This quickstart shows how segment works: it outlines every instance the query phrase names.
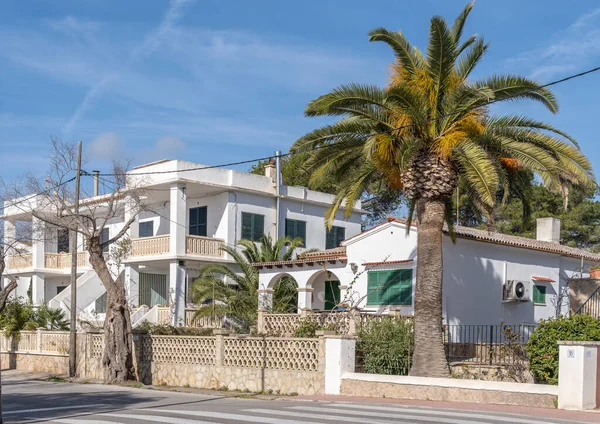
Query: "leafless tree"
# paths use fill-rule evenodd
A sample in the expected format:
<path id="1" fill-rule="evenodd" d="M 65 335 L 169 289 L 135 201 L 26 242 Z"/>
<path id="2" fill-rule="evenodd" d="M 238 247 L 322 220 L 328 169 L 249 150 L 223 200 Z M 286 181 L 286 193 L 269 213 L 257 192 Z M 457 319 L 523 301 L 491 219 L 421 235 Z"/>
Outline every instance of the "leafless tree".
<path id="1" fill-rule="evenodd" d="M 72 181 L 77 168 L 77 151 L 75 145 L 53 140 L 49 171 L 45 179 L 30 173 L 22 185 L 12 187 L 13 197 L 21 199 L 31 197 L 31 193 L 44 193 L 27 201 L 18 203 L 19 208 L 29 213 L 47 226 L 66 229 L 75 234 L 83 235 L 85 249 L 89 255 L 89 262 L 107 291 L 106 316 L 104 330 L 105 347 L 102 360 L 105 382 L 114 383 L 135 379 L 135 373 L 132 352 L 131 322 L 125 288 L 124 273 L 110 261 L 108 252 L 109 246 L 125 238 L 130 227 L 135 221 L 138 214 L 144 209 L 142 189 L 143 181 L 128 174 L 129 164 L 114 163 L 110 175 L 102 177 L 102 184 L 107 192 L 94 197 L 87 188 L 92 186 L 88 173 L 84 171 L 82 179 L 79 209 L 78 213 L 74 212 L 75 185 Z M 103 238 L 103 231 L 110 224 L 118 224 L 119 231 L 110 238 Z M 44 230 L 34 229 L 38 234 Z"/>
<path id="2" fill-rule="evenodd" d="M 6 262 L 9 254 L 14 253 L 18 243 L 18 238 L 7 235 L 4 234 L 4 226 L 2 221 L 0 219 L 0 283 L 5 276 L 4 273 L 6 269 Z M 16 289 L 18 283 L 12 276 L 6 276 L 9 281 L 10 282 L 0 289 L 0 313 L 4 310 L 6 303 L 11 292 Z"/>

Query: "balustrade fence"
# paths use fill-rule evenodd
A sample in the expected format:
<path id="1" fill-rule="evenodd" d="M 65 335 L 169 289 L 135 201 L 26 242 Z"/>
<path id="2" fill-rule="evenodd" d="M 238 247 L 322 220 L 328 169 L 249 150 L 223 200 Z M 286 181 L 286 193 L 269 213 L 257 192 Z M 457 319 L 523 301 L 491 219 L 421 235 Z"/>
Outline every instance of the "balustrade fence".
<path id="1" fill-rule="evenodd" d="M 0 337 L 0 349 L 4 352 L 30 352 L 67 354 L 69 346 L 69 332 L 47 331 L 39 330 L 37 331 L 22 331 L 16 336 L 10 337 L 1 332 Z"/>

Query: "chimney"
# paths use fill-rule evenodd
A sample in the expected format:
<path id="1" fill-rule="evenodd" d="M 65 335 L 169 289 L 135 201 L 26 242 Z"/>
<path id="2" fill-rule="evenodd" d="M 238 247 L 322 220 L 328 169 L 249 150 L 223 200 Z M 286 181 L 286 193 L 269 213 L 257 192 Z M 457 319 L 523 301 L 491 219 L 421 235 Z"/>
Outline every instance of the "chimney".
<path id="1" fill-rule="evenodd" d="M 274 186 L 277 184 L 277 172 L 275 162 L 273 159 L 270 159 L 268 163 L 264 166 L 265 171 L 265 175 L 266 177 L 270 177 L 272 181 Z"/>
<path id="2" fill-rule="evenodd" d="M 560 244 L 560 220 L 556 218 L 547 217 L 549 218 L 539 218 L 536 222 L 537 226 L 536 231 L 536 239 L 540 241 L 545 241 Z"/>
<path id="3" fill-rule="evenodd" d="M 96 170 L 94 170 L 93 173 L 94 192 L 94 197 L 98 196 L 99 194 L 99 175 L 100 171 Z"/>

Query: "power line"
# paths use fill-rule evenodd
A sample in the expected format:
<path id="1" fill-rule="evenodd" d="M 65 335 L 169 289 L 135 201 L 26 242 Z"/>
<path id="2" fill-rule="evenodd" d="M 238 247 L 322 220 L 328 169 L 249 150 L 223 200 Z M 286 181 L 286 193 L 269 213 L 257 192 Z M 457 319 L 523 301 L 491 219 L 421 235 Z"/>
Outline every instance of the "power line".
<path id="1" fill-rule="evenodd" d="M 541 89 L 556 85 L 600 71 L 600 66 L 556 80 L 550 82 L 537 87 L 513 94 L 501 99 L 494 99 L 479 105 L 448 113 L 422 122 L 413 123 L 390 129 L 386 132 L 415 127 L 419 125 L 424 125 L 461 113 L 491 105 L 501 101 L 505 101 L 541 90 Z M 179 170 L 140 172 L 136 172 L 130 175 L 140 175 L 138 176 L 151 175 L 166 174 L 178 172 L 187 172 L 210 169 L 222 168 L 258 162 L 271 159 L 274 156 L 268 156 L 253 159 L 216 165 L 203 166 Z M 328 144 L 326 145 L 313 147 L 313 150 L 330 147 L 332 145 Z M 109 173 L 101 173 L 100 176 L 117 176 L 117 174 Z M 283 153 L 278 157 L 291 156 L 291 152 Z M 346 143 L 342 141 L 336 144 L 341 144 Z"/>
<path id="2" fill-rule="evenodd" d="M 5 211 L 7 207 L 12 207 L 22 203 L 30 200 L 38 196 L 42 195 L 47 194 L 52 191 L 75 180 L 77 178 L 75 177 L 72 178 L 61 183 L 55 186 L 45 190 L 41 192 L 36 193 L 7 205 L 6 201 L 5 203 L 4 201 L 3 208 Z"/>

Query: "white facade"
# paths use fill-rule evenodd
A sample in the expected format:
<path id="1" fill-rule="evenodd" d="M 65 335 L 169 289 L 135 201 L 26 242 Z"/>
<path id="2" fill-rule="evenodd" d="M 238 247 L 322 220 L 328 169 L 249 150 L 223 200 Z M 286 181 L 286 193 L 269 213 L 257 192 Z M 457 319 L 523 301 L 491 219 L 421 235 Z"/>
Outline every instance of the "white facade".
<path id="1" fill-rule="evenodd" d="M 194 278 L 202 265 L 210 262 L 233 263 L 232 259 L 219 250 L 220 244 L 234 245 L 243 238 L 242 215 L 248 213 L 262 217 L 255 220 L 263 222 L 264 232 L 275 238 L 285 235 L 285 219 L 301 220 L 306 223 L 306 248 L 326 249 L 325 211 L 334 200 L 334 196 L 302 188 L 282 185 L 277 189 L 271 169 L 267 168 L 268 177 L 224 169 L 206 169 L 201 165 L 185 161 L 169 160 L 134 168 L 129 174 L 133 183 L 144 191 L 144 202 L 150 211 L 141 212 L 127 234 L 132 243 L 132 252 L 125 262 L 124 274 L 130 302 L 136 307 L 144 300 L 140 286 L 151 287 L 152 302 L 163 302 L 172 308 L 175 325 L 182 322 L 186 305 L 186 283 Z M 48 302 L 64 306 L 67 300 L 66 292 L 57 298 L 59 288 L 69 284 L 70 266 L 70 254 L 57 252 L 56 229 L 47 228 L 40 239 L 22 243 L 9 254 L 7 274 L 18 278 L 19 284 L 16 294 L 25 297 L 31 284 L 34 303 Z M 32 222 L 37 219 L 20 207 L 6 207 L 3 217 L 6 235 L 14 234 L 18 221 Z M 337 218 L 333 225 L 344 228 L 346 237 L 358 234 L 361 228 L 361 215 L 360 202 L 356 202 L 350 219 Z M 121 230 L 127 216 L 111 221 L 107 227 L 110 239 Z M 92 303 L 78 296 L 78 311 L 95 312 L 97 298 Z M 83 240 L 80 236 L 79 249 L 81 253 L 79 276 L 91 269 L 85 258 Z M 202 216 L 198 231 L 200 236 L 189 229 L 191 216 Z M 89 288 L 96 293 L 98 280 L 87 279 Z M 78 286 L 78 290 L 85 294 L 86 286 Z M 193 212 L 195 208 L 204 208 L 205 212 Z M 158 276 L 165 276 L 166 288 Z M 277 201 L 280 212 L 277 217 Z"/>
<path id="2" fill-rule="evenodd" d="M 456 244 L 446 234 L 443 239 L 443 317 L 446 324 L 484 325 L 511 324 L 532 324 L 568 311 L 568 298 L 564 289 L 568 279 L 574 276 L 585 276 L 591 264 L 600 262 L 600 255 L 546 241 L 532 240 L 458 227 Z M 261 305 L 270 305 L 274 285 L 284 274 L 295 278 L 299 288 L 299 310 L 322 310 L 325 294 L 321 281 L 327 279 L 337 279 L 340 283 L 339 301 L 367 312 L 386 313 L 393 310 L 405 315 L 413 315 L 416 278 L 417 227 L 413 226 L 407 234 L 405 224 L 399 220 L 389 221 L 344 241 L 343 248 L 311 255 L 303 261 L 293 261 L 256 265 L 260 271 Z M 373 304 L 374 295 L 369 290 L 369 274 L 379 271 L 392 271 L 407 270 L 404 276 L 411 279 L 412 291 L 398 298 L 394 305 Z M 522 281 L 528 286 L 530 301 L 503 301 L 503 286 L 510 280 Z"/>

